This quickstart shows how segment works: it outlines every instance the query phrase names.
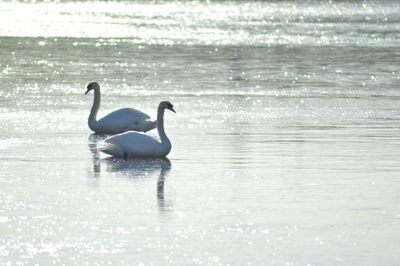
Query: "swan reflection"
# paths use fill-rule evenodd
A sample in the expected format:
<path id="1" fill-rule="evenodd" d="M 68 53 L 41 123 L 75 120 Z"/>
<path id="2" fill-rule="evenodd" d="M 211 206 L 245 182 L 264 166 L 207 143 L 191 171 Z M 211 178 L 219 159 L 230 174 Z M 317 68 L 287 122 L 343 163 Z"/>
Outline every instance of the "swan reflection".
<path id="1" fill-rule="evenodd" d="M 91 134 L 88 139 L 88 146 L 92 157 L 93 167 L 94 177 L 99 177 L 101 170 L 101 163 L 100 156 L 98 148 L 98 144 L 99 140 L 100 142 L 104 140 L 107 136 L 108 135 L 96 134 Z"/>
<path id="2" fill-rule="evenodd" d="M 101 164 L 106 164 L 105 168 L 107 172 L 122 174 L 124 176 L 132 178 L 143 178 L 152 176 L 159 171 L 159 176 L 157 182 L 157 201 L 159 209 L 163 211 L 168 210 L 172 210 L 172 203 L 165 199 L 164 189 L 167 176 L 171 168 L 171 161 L 167 158 L 138 158 L 126 159 L 115 157 L 108 157 L 101 160 L 98 149 L 98 142 L 103 140 L 108 136 L 93 134 L 89 136 L 88 144 L 92 157 L 94 176 L 99 178 L 101 171 Z"/>
<path id="3" fill-rule="evenodd" d="M 132 158 L 126 159 L 115 157 L 108 157 L 100 160 L 106 164 L 106 170 L 109 172 L 122 174 L 129 177 L 136 178 L 140 178 L 150 176 L 161 169 L 161 171 L 168 171 L 171 167 L 171 163 L 169 159 L 165 158 Z"/>
<path id="4" fill-rule="evenodd" d="M 168 200 L 165 199 L 165 195 L 164 191 L 166 178 L 171 168 L 171 163 L 169 159 L 165 158 L 128 159 L 125 159 L 111 157 L 101 160 L 107 164 L 106 170 L 110 172 L 117 172 L 126 176 L 133 178 L 144 178 L 150 176 L 152 176 L 155 172 L 160 171 L 157 183 L 157 202 L 158 206 L 161 211 L 172 210 L 172 203 Z"/>

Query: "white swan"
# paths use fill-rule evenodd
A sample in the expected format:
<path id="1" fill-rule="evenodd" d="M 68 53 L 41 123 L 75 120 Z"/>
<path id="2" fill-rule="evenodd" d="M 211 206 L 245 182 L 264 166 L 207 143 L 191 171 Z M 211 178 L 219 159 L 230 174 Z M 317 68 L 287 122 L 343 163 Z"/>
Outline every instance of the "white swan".
<path id="1" fill-rule="evenodd" d="M 150 136 L 143 133 L 131 131 L 109 137 L 104 140 L 106 147 L 100 151 L 110 155 L 127 158 L 128 157 L 164 157 L 169 154 L 171 147 L 171 143 L 164 131 L 164 110 L 168 109 L 175 112 L 171 103 L 167 101 L 163 101 L 158 105 L 157 118 L 157 128 L 160 139 L 160 141 Z"/>
<path id="2" fill-rule="evenodd" d="M 98 120 L 96 118 L 100 105 L 100 88 L 97 82 L 91 82 L 87 87 L 86 95 L 90 90 L 94 90 L 94 99 L 90 114 L 88 120 L 88 125 L 91 130 L 99 134 L 116 134 L 132 130 L 137 131 L 141 131 L 145 132 L 150 130 L 156 127 L 156 121 L 151 121 L 150 116 L 138 110 L 131 108 L 125 108 L 114 111 L 102 118 Z"/>

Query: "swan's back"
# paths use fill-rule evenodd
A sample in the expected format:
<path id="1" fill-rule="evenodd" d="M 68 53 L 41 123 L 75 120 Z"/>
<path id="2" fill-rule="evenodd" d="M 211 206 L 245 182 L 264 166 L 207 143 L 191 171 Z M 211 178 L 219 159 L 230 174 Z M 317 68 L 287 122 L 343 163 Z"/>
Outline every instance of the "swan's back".
<path id="1" fill-rule="evenodd" d="M 116 156 L 124 156 L 124 153 L 133 154 L 138 157 L 155 157 L 166 156 L 170 152 L 171 148 L 171 143 L 162 143 L 158 140 L 150 136 L 140 132 L 129 131 L 121 134 L 115 135 L 105 139 L 106 147 L 102 151 L 108 154 Z"/>
<path id="2" fill-rule="evenodd" d="M 119 117 L 128 117 L 140 120 L 143 120 L 150 119 L 150 116 L 136 109 L 132 108 L 123 108 L 112 112 L 102 118 L 103 119 L 115 119 Z"/>
<path id="3" fill-rule="evenodd" d="M 141 131 L 145 131 L 149 130 L 149 124 L 154 123 L 150 121 L 150 116 L 140 111 L 133 108 L 124 108 L 112 112 L 97 121 L 95 126 L 99 129 L 105 133 L 117 133 L 124 132 L 130 130 Z M 154 128 L 155 124 L 151 127 Z"/>

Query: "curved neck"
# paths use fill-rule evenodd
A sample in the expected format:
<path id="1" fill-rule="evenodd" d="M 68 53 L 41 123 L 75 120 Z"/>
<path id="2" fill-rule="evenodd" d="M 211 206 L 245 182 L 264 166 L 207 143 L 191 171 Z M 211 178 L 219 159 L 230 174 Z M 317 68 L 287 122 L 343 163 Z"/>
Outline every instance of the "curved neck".
<path id="1" fill-rule="evenodd" d="M 97 87 L 95 90 L 94 88 L 94 98 L 93 103 L 89 117 L 89 121 L 93 121 L 92 122 L 96 121 L 97 112 L 98 112 L 100 105 L 100 91 Z"/>
<path id="2" fill-rule="evenodd" d="M 158 107 L 157 118 L 157 128 L 161 142 L 161 143 L 170 142 L 164 130 L 164 113 L 165 109 L 161 107 Z"/>

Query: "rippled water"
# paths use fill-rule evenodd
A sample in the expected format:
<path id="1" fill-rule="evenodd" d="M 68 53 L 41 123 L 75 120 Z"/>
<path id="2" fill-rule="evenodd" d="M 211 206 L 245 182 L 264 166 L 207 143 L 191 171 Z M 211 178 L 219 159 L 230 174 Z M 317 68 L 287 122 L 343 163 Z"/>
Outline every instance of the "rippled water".
<path id="1" fill-rule="evenodd" d="M 398 265 L 400 238 L 400 183 L 400 90 L 400 7 L 396 1 L 368 2 L 295 2 L 165 2 L 155 3 L 131 2 L 86 2 L 37 3 L 0 2 L 0 241 L 0 264 L 23 265 L 73 264 L 158 265 Z M 102 88 L 101 115 L 121 107 L 134 106 L 155 117 L 159 100 L 171 100 L 178 114 L 166 113 L 166 130 L 174 148 L 167 159 L 141 160 L 124 160 L 108 157 L 97 151 L 104 136 L 92 135 L 86 124 L 93 94 L 84 95 L 87 82 L 97 80 Z"/>
<path id="2" fill-rule="evenodd" d="M 155 3 L 133 1 L 111 2 L 92 1 L 78 2 L 61 1 L 54 3 L 42 2 L 38 3 L 2 2 L 0 9 L 0 34 L 4 36 L 85 37 L 124 38 L 133 43 L 162 44 L 198 44 L 227 45 L 337 45 L 400 46 L 398 25 L 400 20 L 398 0 L 384 1 L 232 1 L 213 2 L 183 1 L 160 1 Z"/>

